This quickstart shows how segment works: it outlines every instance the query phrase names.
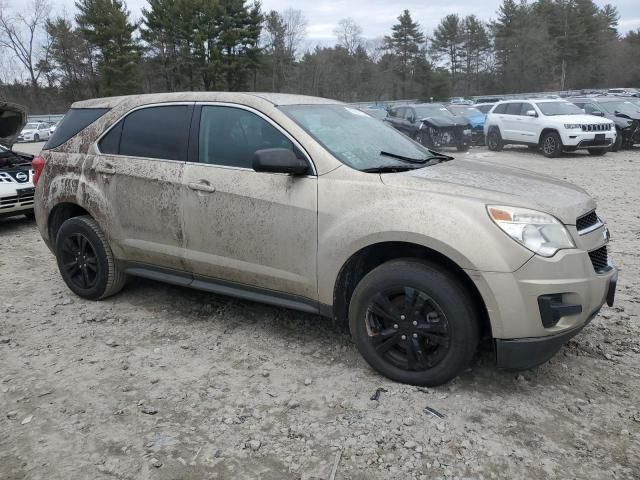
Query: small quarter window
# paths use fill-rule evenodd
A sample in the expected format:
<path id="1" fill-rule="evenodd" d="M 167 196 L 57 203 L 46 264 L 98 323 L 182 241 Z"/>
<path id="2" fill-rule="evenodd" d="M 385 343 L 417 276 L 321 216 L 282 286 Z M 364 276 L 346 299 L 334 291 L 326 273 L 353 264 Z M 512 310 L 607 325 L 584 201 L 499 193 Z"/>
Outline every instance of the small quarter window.
<path id="1" fill-rule="evenodd" d="M 42 150 L 46 150 L 58 147 L 76 135 L 109 111 L 107 108 L 77 108 L 69 110 L 48 140 Z"/>
<path id="2" fill-rule="evenodd" d="M 508 104 L 499 104 L 501 105 L 497 105 L 492 112 L 493 113 L 499 114 L 503 114 L 507 111 L 506 110 Z"/>

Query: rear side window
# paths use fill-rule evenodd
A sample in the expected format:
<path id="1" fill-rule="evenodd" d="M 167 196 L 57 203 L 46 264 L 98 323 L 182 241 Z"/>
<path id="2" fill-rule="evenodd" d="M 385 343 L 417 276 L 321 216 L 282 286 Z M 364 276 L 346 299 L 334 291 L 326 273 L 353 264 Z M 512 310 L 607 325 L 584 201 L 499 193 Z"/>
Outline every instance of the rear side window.
<path id="1" fill-rule="evenodd" d="M 191 106 L 185 105 L 149 107 L 134 111 L 119 122 L 99 141 L 99 148 L 102 153 L 129 156 L 186 161 L 187 157 L 188 140 Z"/>
<path id="2" fill-rule="evenodd" d="M 535 111 L 535 110 L 532 104 L 528 103 L 522 103 L 521 106 L 521 110 L 520 114 L 524 116 L 526 116 L 527 112 L 530 111 Z"/>
<path id="3" fill-rule="evenodd" d="M 503 114 L 506 112 L 507 104 L 499 104 L 501 105 L 497 105 L 492 112 L 492 113 Z"/>
<path id="4" fill-rule="evenodd" d="M 522 105 L 521 103 L 508 103 L 507 106 L 506 110 L 506 114 L 511 115 L 521 115 Z"/>
<path id="5" fill-rule="evenodd" d="M 74 109 L 70 109 L 57 127 L 53 135 L 47 141 L 43 148 L 45 150 L 55 148 L 61 145 L 101 117 L 110 110 L 106 108 L 78 108 Z"/>

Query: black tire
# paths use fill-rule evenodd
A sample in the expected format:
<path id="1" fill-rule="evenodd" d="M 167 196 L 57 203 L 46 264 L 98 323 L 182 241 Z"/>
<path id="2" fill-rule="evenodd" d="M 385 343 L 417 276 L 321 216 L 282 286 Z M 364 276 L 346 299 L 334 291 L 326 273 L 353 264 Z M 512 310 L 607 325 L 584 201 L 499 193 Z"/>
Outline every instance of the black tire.
<path id="1" fill-rule="evenodd" d="M 563 151 L 563 147 L 561 139 L 557 132 L 548 132 L 543 135 L 541 142 L 541 147 L 543 155 L 548 158 L 556 158 L 561 156 Z"/>
<path id="2" fill-rule="evenodd" d="M 593 156 L 604 156 L 607 152 L 607 150 L 603 148 L 604 149 L 588 149 L 588 153 Z"/>
<path id="3" fill-rule="evenodd" d="M 623 137 L 622 133 L 619 128 L 618 130 L 616 127 L 616 139 L 614 143 L 612 144 L 611 149 L 612 152 L 617 152 L 622 148 L 623 144 Z"/>
<path id="4" fill-rule="evenodd" d="M 40 138 L 38 134 L 35 134 L 34 137 L 34 142 L 39 142 L 40 140 Z"/>
<path id="5" fill-rule="evenodd" d="M 472 299 L 464 286 L 443 269 L 430 263 L 409 259 L 401 259 L 387 262 L 371 271 L 358 283 L 351 299 L 349 311 L 349 326 L 354 341 L 360 353 L 373 369 L 392 380 L 413 385 L 436 386 L 448 382 L 459 374 L 468 366 L 476 351 L 479 339 L 479 323 Z"/>
<path id="6" fill-rule="evenodd" d="M 494 151 L 502 151 L 504 146 L 502 138 L 500 132 L 496 127 L 488 132 L 486 140 L 486 144 L 489 150 Z"/>
<path id="7" fill-rule="evenodd" d="M 416 135 L 416 141 L 422 145 L 428 148 L 433 149 L 434 147 L 433 142 L 429 133 L 423 131 L 419 131 Z"/>
<path id="8" fill-rule="evenodd" d="M 126 280 L 126 275 L 114 257 L 105 235 L 101 230 L 95 220 L 88 216 L 81 216 L 68 219 L 61 226 L 56 237 L 55 248 L 58 266 L 63 279 L 69 288 L 76 294 L 81 297 L 93 300 L 103 299 L 115 294 L 121 290 Z"/>

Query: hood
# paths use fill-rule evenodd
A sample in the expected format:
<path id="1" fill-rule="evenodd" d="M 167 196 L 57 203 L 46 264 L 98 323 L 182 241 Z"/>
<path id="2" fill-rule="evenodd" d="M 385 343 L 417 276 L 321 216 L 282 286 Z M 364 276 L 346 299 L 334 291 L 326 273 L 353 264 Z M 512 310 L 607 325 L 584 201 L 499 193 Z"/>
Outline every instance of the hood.
<path id="1" fill-rule="evenodd" d="M 439 116 L 437 117 L 428 117 L 420 119 L 421 122 L 425 122 L 437 127 L 468 126 L 468 122 L 462 117 L 459 118 L 443 116 Z"/>
<path id="2" fill-rule="evenodd" d="M 4 102 L 0 104 L 0 144 L 1 144 L 8 148 L 12 147 L 24 126 L 27 122 L 27 114 L 25 108 L 20 105 Z"/>
<path id="3" fill-rule="evenodd" d="M 571 124 L 608 124 L 612 122 L 609 119 L 597 116 L 585 114 L 578 114 L 574 115 L 556 115 L 548 117 L 556 121 Z"/>
<path id="4" fill-rule="evenodd" d="M 638 113 L 621 113 L 615 114 L 615 117 L 624 119 L 635 120 L 640 120 L 640 112 L 636 112 Z"/>
<path id="5" fill-rule="evenodd" d="M 450 195 L 472 197 L 485 203 L 529 208 L 552 214 L 566 224 L 575 225 L 577 218 L 594 209 L 596 205 L 594 200 L 582 189 L 570 183 L 551 177 L 516 168 L 496 165 L 480 161 L 455 160 L 432 166 L 405 172 L 381 175 L 382 180 L 385 184 L 400 188 L 406 188 Z"/>
<path id="6" fill-rule="evenodd" d="M 464 116 L 465 120 L 473 127 L 475 127 L 484 126 L 486 115 L 482 114 L 483 115 Z"/>

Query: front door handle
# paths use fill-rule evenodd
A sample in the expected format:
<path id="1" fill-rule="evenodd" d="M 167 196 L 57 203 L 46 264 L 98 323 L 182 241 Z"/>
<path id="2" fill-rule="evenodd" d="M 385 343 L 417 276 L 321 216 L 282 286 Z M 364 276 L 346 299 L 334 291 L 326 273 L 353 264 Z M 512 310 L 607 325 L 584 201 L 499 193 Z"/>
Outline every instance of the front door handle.
<path id="1" fill-rule="evenodd" d="M 203 192 L 212 193 L 216 191 L 215 187 L 209 184 L 201 183 L 189 183 L 188 186 L 190 189 Z"/>
<path id="2" fill-rule="evenodd" d="M 116 173 L 116 172 L 115 168 L 111 165 L 109 164 L 105 164 L 107 165 L 98 165 L 95 169 L 97 173 L 112 175 Z"/>

